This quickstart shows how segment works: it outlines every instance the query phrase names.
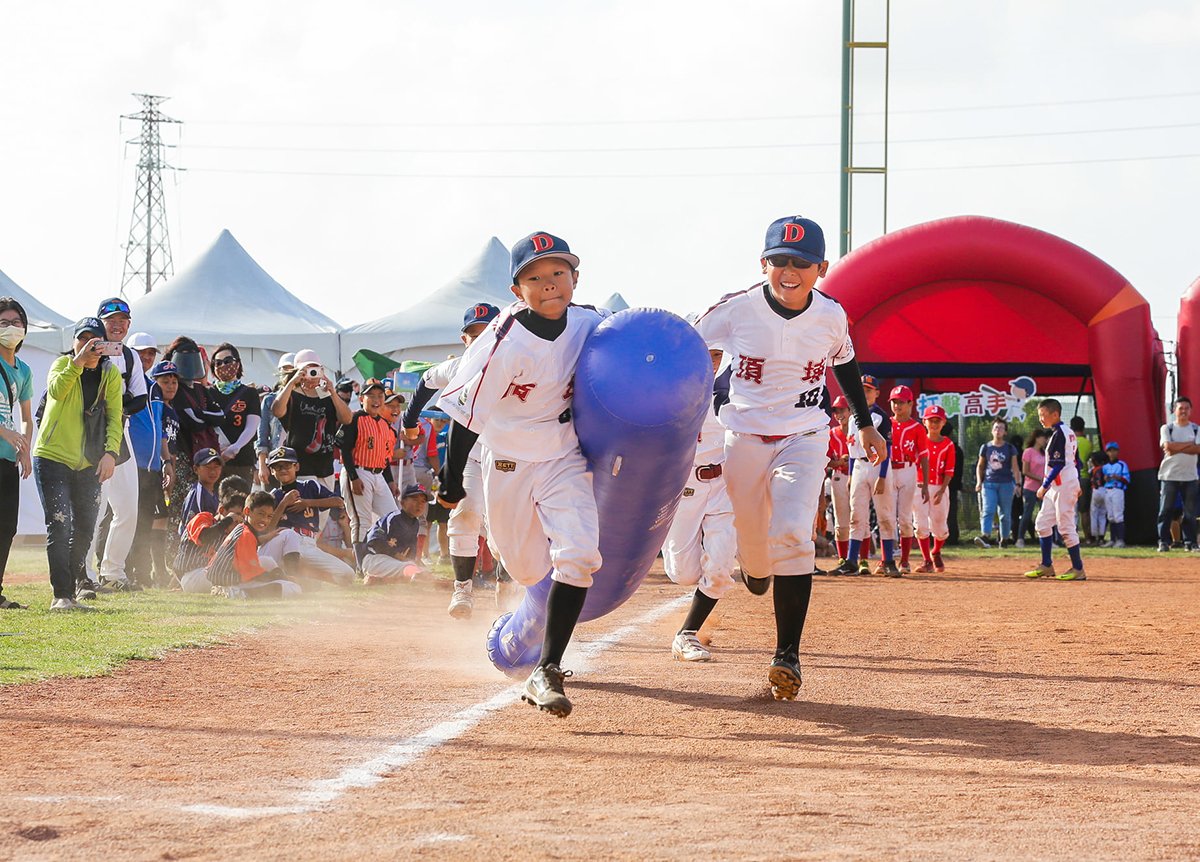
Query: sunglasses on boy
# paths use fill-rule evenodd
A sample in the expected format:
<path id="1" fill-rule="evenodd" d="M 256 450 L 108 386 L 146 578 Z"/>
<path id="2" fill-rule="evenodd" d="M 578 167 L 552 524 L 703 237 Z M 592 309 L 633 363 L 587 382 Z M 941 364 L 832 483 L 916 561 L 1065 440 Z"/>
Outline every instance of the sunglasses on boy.
<path id="1" fill-rule="evenodd" d="M 804 270 L 809 268 L 815 264 L 801 258 L 788 255 L 777 254 L 768 256 L 766 260 L 772 267 L 779 268 L 789 267 L 799 270 Z"/>

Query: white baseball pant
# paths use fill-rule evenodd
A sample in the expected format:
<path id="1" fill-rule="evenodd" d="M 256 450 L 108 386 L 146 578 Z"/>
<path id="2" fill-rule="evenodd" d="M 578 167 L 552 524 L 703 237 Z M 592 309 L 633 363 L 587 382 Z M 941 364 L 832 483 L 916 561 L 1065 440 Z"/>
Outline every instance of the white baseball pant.
<path id="1" fill-rule="evenodd" d="M 1107 504 L 1108 488 L 1095 488 L 1092 492 L 1090 507 L 1090 530 L 1093 537 L 1103 537 L 1107 528 L 1108 519 Z"/>
<path id="2" fill-rule="evenodd" d="M 287 553 L 300 553 L 304 558 L 302 536 L 289 529 L 284 529 L 269 541 L 258 548 L 259 564 L 268 572 L 281 567 L 279 563 Z M 213 586 L 207 577 L 207 569 L 201 568 L 186 573 L 180 577 L 180 586 L 185 593 L 209 593 Z M 249 590 L 277 581 L 258 583 L 243 583 L 236 586 Z"/>
<path id="3" fill-rule="evenodd" d="M 758 435 L 727 431 L 725 443 L 726 459 L 724 472 L 727 490 L 733 507 L 738 556 L 743 572 L 751 577 L 812 575 L 815 567 L 814 525 L 827 456 L 829 431 L 823 428 L 803 435 L 792 435 L 776 441 L 765 441 Z"/>
<path id="4" fill-rule="evenodd" d="M 463 486 L 466 496 L 450 513 L 447 528 L 451 556 L 459 557 L 476 557 L 479 549 L 478 540 L 480 536 L 485 535 L 486 525 L 486 516 L 483 498 L 483 487 L 482 466 L 480 461 L 470 457 L 464 469 Z"/>
<path id="5" fill-rule="evenodd" d="M 396 501 L 382 473 L 377 473 L 361 468 L 358 472 L 358 477 L 362 482 L 363 490 L 361 494 L 352 493 L 350 480 L 343 474 L 342 480 L 344 485 L 342 489 L 351 528 L 352 543 L 360 543 L 365 541 L 368 532 L 377 521 L 385 515 L 398 509 Z"/>
<path id="6" fill-rule="evenodd" d="M 829 486 L 833 512 L 834 533 L 837 541 L 845 541 L 849 540 L 851 533 L 850 496 L 850 485 L 849 476 L 835 471 L 829 476 Z"/>
<path id="7" fill-rule="evenodd" d="M 894 464 L 889 471 L 890 480 L 894 494 L 894 519 L 900 536 L 910 538 L 914 535 L 915 505 L 921 500 L 918 493 L 917 470 L 915 464 L 897 468 Z"/>
<path id="8" fill-rule="evenodd" d="M 416 565 L 412 560 L 402 560 L 383 554 L 367 553 L 363 559 L 362 566 L 364 575 L 368 577 L 387 578 L 399 581 L 410 581 Z"/>
<path id="9" fill-rule="evenodd" d="M 1079 543 L 1076 525 L 1076 505 L 1080 492 L 1080 487 L 1077 479 L 1071 479 L 1058 484 L 1052 484 L 1047 490 L 1043 499 L 1041 508 L 1035 521 L 1035 528 L 1040 538 L 1052 535 L 1053 528 L 1057 526 L 1066 547 L 1073 547 Z"/>
<path id="10" fill-rule="evenodd" d="M 578 450 L 559 459 L 541 462 L 507 459 L 484 448 L 482 454 L 484 499 L 488 517 L 491 543 L 498 549 L 505 568 L 514 580 L 524 586 L 533 586 L 550 572 L 554 580 L 580 587 L 591 587 L 593 573 L 600 568 L 598 517 L 590 473 L 585 459 Z"/>
<path id="11" fill-rule="evenodd" d="M 1122 488 L 1109 488 L 1097 489 L 1097 493 L 1102 491 L 1104 499 L 1104 508 L 1108 521 L 1114 523 L 1124 523 L 1126 490 Z"/>
<path id="12" fill-rule="evenodd" d="M 929 502 L 923 502 L 918 496 L 915 501 L 915 511 L 916 533 L 919 538 L 924 539 L 931 535 L 936 539 L 945 540 L 949 537 L 948 519 L 950 500 L 950 493 L 948 489 L 942 494 L 940 502 L 935 502 L 935 497 L 942 486 L 931 484 L 927 487 L 929 491 Z"/>
<path id="13" fill-rule="evenodd" d="M 316 579 L 342 586 L 351 586 L 355 581 L 355 571 L 341 559 L 328 553 L 317 546 L 315 538 L 296 533 L 300 540 L 299 549 L 301 563 L 307 574 Z"/>
<path id="14" fill-rule="evenodd" d="M 135 537 L 138 513 L 139 479 L 136 458 L 130 457 L 127 461 L 116 466 L 112 477 L 100 485 L 99 515 L 87 557 L 88 576 L 95 580 L 92 568 L 98 549 L 106 505 L 113 510 L 102 560 L 99 569 L 100 576 L 108 580 L 126 580 L 126 560 Z"/>
<path id="15" fill-rule="evenodd" d="M 736 564 L 736 535 L 733 522 L 733 512 L 723 476 L 706 482 L 696 479 L 694 473 L 680 501 L 663 547 L 665 573 L 674 583 L 684 586 L 695 586 L 710 599 L 721 600 L 735 585 L 733 574 Z"/>
<path id="16" fill-rule="evenodd" d="M 874 504 L 881 541 L 896 537 L 895 496 L 892 490 L 890 475 L 886 478 L 883 494 L 875 494 L 874 489 L 880 473 L 881 465 L 872 465 L 869 460 L 861 458 L 854 461 L 850 485 L 851 539 L 866 540 L 870 533 L 870 506 Z"/>

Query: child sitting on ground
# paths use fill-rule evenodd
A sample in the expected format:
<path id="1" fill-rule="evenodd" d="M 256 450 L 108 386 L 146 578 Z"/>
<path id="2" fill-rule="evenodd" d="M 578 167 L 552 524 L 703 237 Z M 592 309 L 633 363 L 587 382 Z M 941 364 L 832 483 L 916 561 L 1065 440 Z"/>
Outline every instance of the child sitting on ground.
<path id="1" fill-rule="evenodd" d="M 416 561 L 421 520 L 427 510 L 431 495 L 421 485 L 411 484 L 404 488 L 400 502 L 401 510 L 382 516 L 368 532 L 363 560 L 364 583 L 369 586 L 412 581 L 422 570 Z"/>
<path id="2" fill-rule="evenodd" d="M 301 537 L 291 529 L 277 527 L 284 505 L 277 507 L 270 492 L 256 491 L 247 498 L 244 510 L 244 522 L 235 526 L 218 549 L 205 571 L 214 594 L 230 598 L 277 598 L 298 595 L 302 590 L 296 580 L 301 574 L 300 547 Z"/>
<path id="3" fill-rule="evenodd" d="M 218 548 L 231 531 L 243 521 L 247 492 L 240 487 L 245 481 L 233 475 L 221 483 L 217 515 L 206 511 L 198 512 L 187 524 L 173 566 L 183 591 L 191 593 L 210 593 L 213 585 L 208 581 L 206 569 Z"/>

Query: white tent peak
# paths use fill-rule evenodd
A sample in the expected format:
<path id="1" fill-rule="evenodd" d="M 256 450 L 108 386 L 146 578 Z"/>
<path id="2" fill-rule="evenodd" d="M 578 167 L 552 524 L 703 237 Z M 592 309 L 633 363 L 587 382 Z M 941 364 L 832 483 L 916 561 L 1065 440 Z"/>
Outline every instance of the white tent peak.
<path id="1" fill-rule="evenodd" d="M 25 310 L 31 328 L 36 327 L 44 329 L 61 328 L 70 326 L 72 321 L 54 311 L 27 292 L 2 271 L 0 271 L 0 296 L 10 296 L 17 300 Z M 93 310 L 88 309 L 88 314 Z"/>
<path id="2" fill-rule="evenodd" d="M 462 351 L 459 337 L 465 310 L 478 302 L 487 302 L 503 308 L 515 300 L 510 289 L 510 252 L 498 238 L 492 237 L 483 248 L 456 276 L 428 294 L 416 296 L 399 311 L 346 329 L 342 336 L 343 369 L 351 367 L 353 353 L 364 348 L 403 358 L 424 358 L 421 349 L 426 348 L 430 357 L 440 359 L 450 350 Z"/>
<path id="3" fill-rule="evenodd" d="M 335 334 L 340 328 L 336 322 L 291 294 L 261 267 L 228 230 L 224 229 L 208 249 L 160 288 L 132 302 L 133 329 L 149 332 L 161 341 L 167 341 L 180 334 L 187 334 L 203 344 L 229 340 L 241 346 L 275 348 L 280 336 L 290 339 L 282 349 L 296 349 L 297 339 L 307 334 Z"/>
<path id="4" fill-rule="evenodd" d="M 615 313 L 630 308 L 629 304 L 619 292 L 615 292 L 600 304 L 605 308 Z"/>

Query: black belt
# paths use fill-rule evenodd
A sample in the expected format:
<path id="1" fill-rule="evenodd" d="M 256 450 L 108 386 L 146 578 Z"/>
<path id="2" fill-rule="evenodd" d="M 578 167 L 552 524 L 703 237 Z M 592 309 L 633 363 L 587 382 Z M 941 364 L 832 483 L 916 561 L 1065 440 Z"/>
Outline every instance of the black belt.
<path id="1" fill-rule="evenodd" d="M 723 472 L 723 466 L 719 464 L 696 466 L 695 473 L 696 477 L 699 481 L 708 482 L 720 477 Z"/>
<path id="2" fill-rule="evenodd" d="M 386 470 L 386 467 L 378 468 L 374 468 L 362 466 L 358 466 L 357 469 L 361 470 L 365 470 L 372 473 L 376 474 L 380 474 Z"/>

